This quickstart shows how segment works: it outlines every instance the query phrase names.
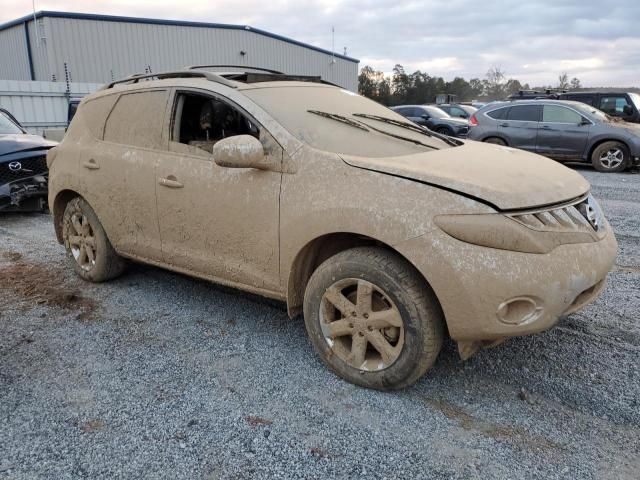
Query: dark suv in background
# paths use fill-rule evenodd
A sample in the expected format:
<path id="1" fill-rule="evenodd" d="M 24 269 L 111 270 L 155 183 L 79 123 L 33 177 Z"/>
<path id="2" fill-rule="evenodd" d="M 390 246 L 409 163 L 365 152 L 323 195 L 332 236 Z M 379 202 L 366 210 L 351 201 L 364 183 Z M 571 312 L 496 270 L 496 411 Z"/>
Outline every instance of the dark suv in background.
<path id="1" fill-rule="evenodd" d="M 565 100 L 578 101 L 593 106 L 611 116 L 618 117 L 628 122 L 640 123 L 640 94 L 629 92 L 568 92 L 558 95 L 558 99 Z"/>
<path id="2" fill-rule="evenodd" d="M 453 117 L 438 107 L 426 105 L 403 105 L 390 108 L 392 110 L 407 118 L 417 124 L 422 125 L 437 133 L 454 137 L 466 137 L 469 129 L 469 124 L 468 120 Z"/>
<path id="3" fill-rule="evenodd" d="M 582 102 L 598 109 L 611 116 L 620 118 L 628 122 L 636 123 L 640 123 L 640 95 L 632 92 L 613 92 L 591 91 L 580 91 L 572 92 L 548 90 L 543 91 L 527 90 L 522 90 L 517 93 L 509 96 L 508 100 L 522 100 L 545 99 L 565 100 Z"/>
<path id="4" fill-rule="evenodd" d="M 640 126 L 615 119 L 595 108 L 580 102 L 543 99 L 492 103 L 484 107 L 471 117 L 469 138 L 475 140 L 523 149 L 549 157 L 562 162 L 571 161 L 591 162 L 597 170 L 607 172 L 618 172 L 640 163 Z"/>

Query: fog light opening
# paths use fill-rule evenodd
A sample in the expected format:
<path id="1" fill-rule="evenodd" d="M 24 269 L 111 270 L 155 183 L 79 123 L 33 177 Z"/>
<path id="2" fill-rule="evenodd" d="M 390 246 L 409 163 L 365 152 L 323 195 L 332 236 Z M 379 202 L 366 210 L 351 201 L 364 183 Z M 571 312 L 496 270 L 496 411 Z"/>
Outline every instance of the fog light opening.
<path id="1" fill-rule="evenodd" d="M 497 311 L 497 317 L 502 322 L 511 325 L 519 325 L 531 322 L 537 319 L 542 314 L 542 308 L 534 299 L 527 297 L 518 297 L 506 301 L 501 304 Z"/>

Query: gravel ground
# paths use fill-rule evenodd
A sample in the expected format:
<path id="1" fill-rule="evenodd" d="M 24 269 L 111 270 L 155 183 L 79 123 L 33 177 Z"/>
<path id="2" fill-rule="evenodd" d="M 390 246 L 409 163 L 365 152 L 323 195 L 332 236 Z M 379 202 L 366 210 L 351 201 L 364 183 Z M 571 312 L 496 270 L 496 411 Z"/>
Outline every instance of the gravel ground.
<path id="1" fill-rule="evenodd" d="M 640 465 L 640 174 L 600 174 L 585 167 L 578 169 L 589 180 L 618 236 L 620 251 L 606 291 L 593 305 L 560 321 L 557 327 L 543 334 L 511 340 L 461 363 L 451 342 L 447 343 L 435 368 L 414 387 L 400 392 L 383 393 L 361 389 L 336 378 L 315 358 L 300 318 L 289 320 L 282 305 L 155 268 L 133 264 L 119 280 L 99 285 L 83 283 L 67 266 L 62 247 L 55 242 L 50 218 L 45 215 L 4 215 L 0 219 L 0 478 L 23 479 L 114 478 L 354 478 L 443 478 L 637 479 Z"/>

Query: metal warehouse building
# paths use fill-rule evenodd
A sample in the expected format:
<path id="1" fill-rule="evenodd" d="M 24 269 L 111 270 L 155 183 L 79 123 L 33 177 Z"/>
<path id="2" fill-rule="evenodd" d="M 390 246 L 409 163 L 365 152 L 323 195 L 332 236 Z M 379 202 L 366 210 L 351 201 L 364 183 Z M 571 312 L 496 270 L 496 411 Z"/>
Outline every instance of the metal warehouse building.
<path id="1" fill-rule="evenodd" d="M 291 74 L 314 75 L 353 91 L 357 90 L 358 60 L 278 35 L 247 26 L 73 13 L 42 11 L 31 15 L 0 25 L 0 79 L 13 80 L 65 81 L 103 83 L 135 73 L 153 72 L 180 69 L 188 65 L 205 64 L 244 65 L 271 69 Z"/>

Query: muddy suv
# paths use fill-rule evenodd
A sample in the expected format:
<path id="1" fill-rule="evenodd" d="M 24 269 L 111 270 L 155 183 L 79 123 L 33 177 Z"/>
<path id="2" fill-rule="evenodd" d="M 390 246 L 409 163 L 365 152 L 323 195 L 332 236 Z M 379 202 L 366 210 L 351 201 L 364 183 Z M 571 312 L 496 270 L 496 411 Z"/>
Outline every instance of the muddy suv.
<path id="1" fill-rule="evenodd" d="M 616 254 L 616 240 L 582 176 L 554 162 L 527 152 L 437 135 L 384 107 L 347 90 L 311 79 L 257 73 L 188 71 L 133 78 L 111 84 L 83 100 L 62 143 L 48 154 L 50 177 L 49 200 L 58 241 L 65 246 L 71 265 L 82 278 L 98 283 L 122 274 L 126 257 L 285 301 L 292 317 L 303 311 L 308 335 L 321 359 L 337 374 L 354 383 L 378 389 L 397 389 L 417 381 L 434 363 L 446 333 L 456 341 L 463 359 L 508 337 L 534 333 L 552 327 L 560 316 L 581 308 L 599 295 Z"/>

